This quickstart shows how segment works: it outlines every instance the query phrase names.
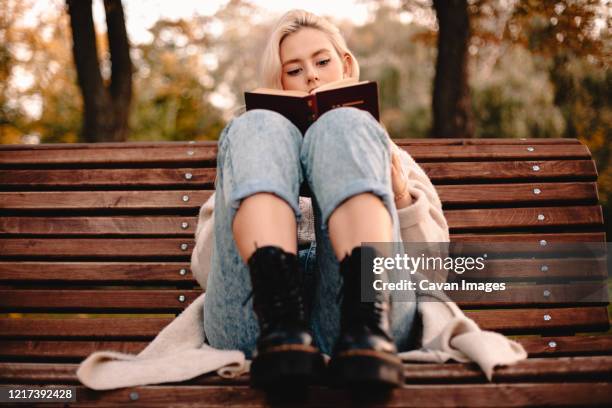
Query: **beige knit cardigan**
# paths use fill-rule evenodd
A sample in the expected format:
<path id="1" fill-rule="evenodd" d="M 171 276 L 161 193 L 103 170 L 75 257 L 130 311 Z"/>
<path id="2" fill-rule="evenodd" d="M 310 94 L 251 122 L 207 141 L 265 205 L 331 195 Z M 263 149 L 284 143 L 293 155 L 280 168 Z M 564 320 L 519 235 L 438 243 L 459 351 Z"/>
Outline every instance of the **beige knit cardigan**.
<path id="1" fill-rule="evenodd" d="M 87 387 L 98 390 L 103 390 L 142 385 L 185 381 L 206 373 L 215 372 L 222 377 L 235 377 L 249 370 L 250 362 L 241 351 L 215 349 L 205 343 L 205 333 L 203 327 L 203 293 L 157 335 L 146 348 L 136 355 L 110 351 L 97 351 L 88 356 L 79 366 L 76 373 L 79 380 Z M 417 292 L 417 309 L 421 319 L 420 341 L 416 349 L 399 354 L 403 361 L 441 363 L 451 360 L 477 363 L 490 382 L 495 366 L 513 364 L 527 357 L 527 353 L 520 344 L 498 333 L 482 330 L 442 293 Z M 398 211 L 403 242 L 449 242 L 448 227 L 437 192 L 424 172 L 411 156 L 392 143 L 392 147 L 399 152 L 409 191 L 413 199 L 412 204 Z M 201 206 L 196 233 L 196 243 L 191 259 L 191 269 L 197 282 L 205 290 L 209 270 L 213 241 L 213 218 L 214 195 Z M 299 226 L 300 242 L 314 238 L 311 203 L 308 199 L 300 197 L 300 205 L 305 215 Z"/>

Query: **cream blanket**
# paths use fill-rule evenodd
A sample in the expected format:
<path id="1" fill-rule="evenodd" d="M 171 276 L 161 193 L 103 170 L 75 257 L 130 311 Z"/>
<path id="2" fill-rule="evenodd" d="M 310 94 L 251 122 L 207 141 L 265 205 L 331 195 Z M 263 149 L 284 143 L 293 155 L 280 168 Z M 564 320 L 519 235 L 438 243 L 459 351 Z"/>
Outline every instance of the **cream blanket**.
<path id="1" fill-rule="evenodd" d="M 249 370 L 250 361 L 239 350 L 219 350 L 206 345 L 203 324 L 203 308 L 205 293 L 203 293 L 157 335 L 145 349 L 136 355 L 110 351 L 96 351 L 86 358 L 79 366 L 76 373 L 79 380 L 87 387 L 98 390 L 104 390 L 141 385 L 185 381 L 206 373 L 215 372 L 222 377 L 235 377 Z M 513 364 L 528 357 L 527 353 L 520 344 L 498 333 L 482 330 L 442 293 L 417 291 L 417 308 L 422 325 L 419 348 L 399 354 L 405 362 L 420 362 L 441 363 L 451 360 L 477 363 L 490 382 L 496 366 Z M 448 228 L 437 192 L 420 166 L 405 152 L 392 145 L 399 151 L 404 172 L 413 201 L 408 207 L 398 210 L 403 242 L 449 242 Z M 213 196 L 201 207 L 196 233 L 196 243 L 191 260 L 191 268 L 195 278 L 204 290 L 206 285 L 213 239 Z M 309 217 L 303 217 L 304 224 L 300 224 L 300 237 L 312 237 L 312 225 L 308 224 Z M 301 207 L 308 207 L 309 203 L 301 200 Z"/>

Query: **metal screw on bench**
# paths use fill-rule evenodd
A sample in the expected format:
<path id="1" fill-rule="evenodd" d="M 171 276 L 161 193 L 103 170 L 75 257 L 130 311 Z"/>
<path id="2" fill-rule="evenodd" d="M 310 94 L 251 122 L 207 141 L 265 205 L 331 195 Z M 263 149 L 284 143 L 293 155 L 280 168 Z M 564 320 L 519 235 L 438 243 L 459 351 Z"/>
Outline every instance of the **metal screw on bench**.
<path id="1" fill-rule="evenodd" d="M 182 198 L 183 201 L 185 202 L 189 201 L 189 196 L 187 195 L 183 195 Z"/>
<path id="2" fill-rule="evenodd" d="M 135 401 L 139 399 L 139 394 L 136 392 L 132 392 L 129 394 L 130 400 Z"/>
<path id="3" fill-rule="evenodd" d="M 189 180 L 192 179 L 193 176 L 192 173 L 186 173 L 185 175 L 185 179 Z"/>
<path id="4" fill-rule="evenodd" d="M 533 171 L 539 171 L 540 169 L 541 168 L 537 165 L 535 165 L 532 167 Z"/>
<path id="5" fill-rule="evenodd" d="M 187 272 L 185 268 L 181 268 L 179 271 L 179 274 L 183 276 L 186 275 Z"/>
<path id="6" fill-rule="evenodd" d="M 188 222 L 182 222 L 181 224 L 181 228 L 183 229 L 187 229 L 189 225 Z"/>
<path id="7" fill-rule="evenodd" d="M 534 188 L 533 191 L 534 194 L 539 195 L 541 192 L 542 191 L 538 188 Z"/>
<path id="8" fill-rule="evenodd" d="M 545 220 L 545 216 L 542 214 L 538 214 L 537 218 L 540 222 L 541 221 Z"/>
<path id="9" fill-rule="evenodd" d="M 549 290 L 544 290 L 543 294 L 544 296 L 545 297 L 549 297 L 551 293 Z"/>
<path id="10" fill-rule="evenodd" d="M 180 246 L 180 249 L 184 251 L 187 250 L 188 246 L 188 244 L 184 243 L 183 242 Z"/>
<path id="11" fill-rule="evenodd" d="M 543 272 L 547 272 L 549 269 L 550 268 L 546 265 L 542 265 L 541 267 L 541 271 Z"/>
<path id="12" fill-rule="evenodd" d="M 555 341 L 550 341 L 548 344 L 548 346 L 552 348 L 556 348 L 557 344 Z"/>
<path id="13" fill-rule="evenodd" d="M 539 242 L 540 246 L 545 246 L 547 245 L 547 241 L 545 240 L 540 240 Z"/>
<path id="14" fill-rule="evenodd" d="M 179 302 L 184 302 L 185 300 L 185 296 L 183 295 L 179 295 L 178 298 Z"/>
<path id="15" fill-rule="evenodd" d="M 544 320 L 546 321 L 550 321 L 552 318 L 549 314 L 545 314 L 543 317 Z"/>
<path id="16" fill-rule="evenodd" d="M 534 147 L 527 147 L 527 151 L 532 152 L 535 150 Z"/>
<path id="17" fill-rule="evenodd" d="M 191 151 L 187 151 L 187 155 L 192 156 L 194 155 L 194 151 L 190 150 Z"/>

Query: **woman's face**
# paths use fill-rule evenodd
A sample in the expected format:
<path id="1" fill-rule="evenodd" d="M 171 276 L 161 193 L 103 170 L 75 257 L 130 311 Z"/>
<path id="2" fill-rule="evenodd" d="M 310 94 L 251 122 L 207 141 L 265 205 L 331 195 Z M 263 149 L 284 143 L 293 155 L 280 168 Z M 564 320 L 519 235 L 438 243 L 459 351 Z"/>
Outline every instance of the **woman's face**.
<path id="1" fill-rule="evenodd" d="M 309 92 L 313 89 L 327 83 L 342 79 L 349 76 L 349 56 L 345 55 L 344 59 L 341 59 L 326 35 L 319 30 L 308 27 L 304 27 L 296 32 L 286 36 L 280 45 L 280 57 L 282 66 L 281 81 L 284 90 L 296 90 Z"/>

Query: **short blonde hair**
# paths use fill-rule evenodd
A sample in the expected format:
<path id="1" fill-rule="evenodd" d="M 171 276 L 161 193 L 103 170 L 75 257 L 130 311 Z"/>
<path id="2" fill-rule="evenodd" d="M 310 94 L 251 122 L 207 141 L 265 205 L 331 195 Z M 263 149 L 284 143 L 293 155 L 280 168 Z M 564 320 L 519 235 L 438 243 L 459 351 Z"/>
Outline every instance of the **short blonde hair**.
<path id="1" fill-rule="evenodd" d="M 282 89 L 281 75 L 282 73 L 282 66 L 280 58 L 280 45 L 284 38 L 289 35 L 296 32 L 304 27 L 308 27 L 316 29 L 326 34 L 341 59 L 347 54 L 350 58 L 350 62 L 351 70 L 348 76 L 359 80 L 359 66 L 357 60 L 347 46 L 345 41 L 338 28 L 325 19 L 307 11 L 300 9 L 294 9 L 284 14 L 276 24 L 271 33 L 260 61 L 259 76 L 260 87 L 278 89 Z"/>

